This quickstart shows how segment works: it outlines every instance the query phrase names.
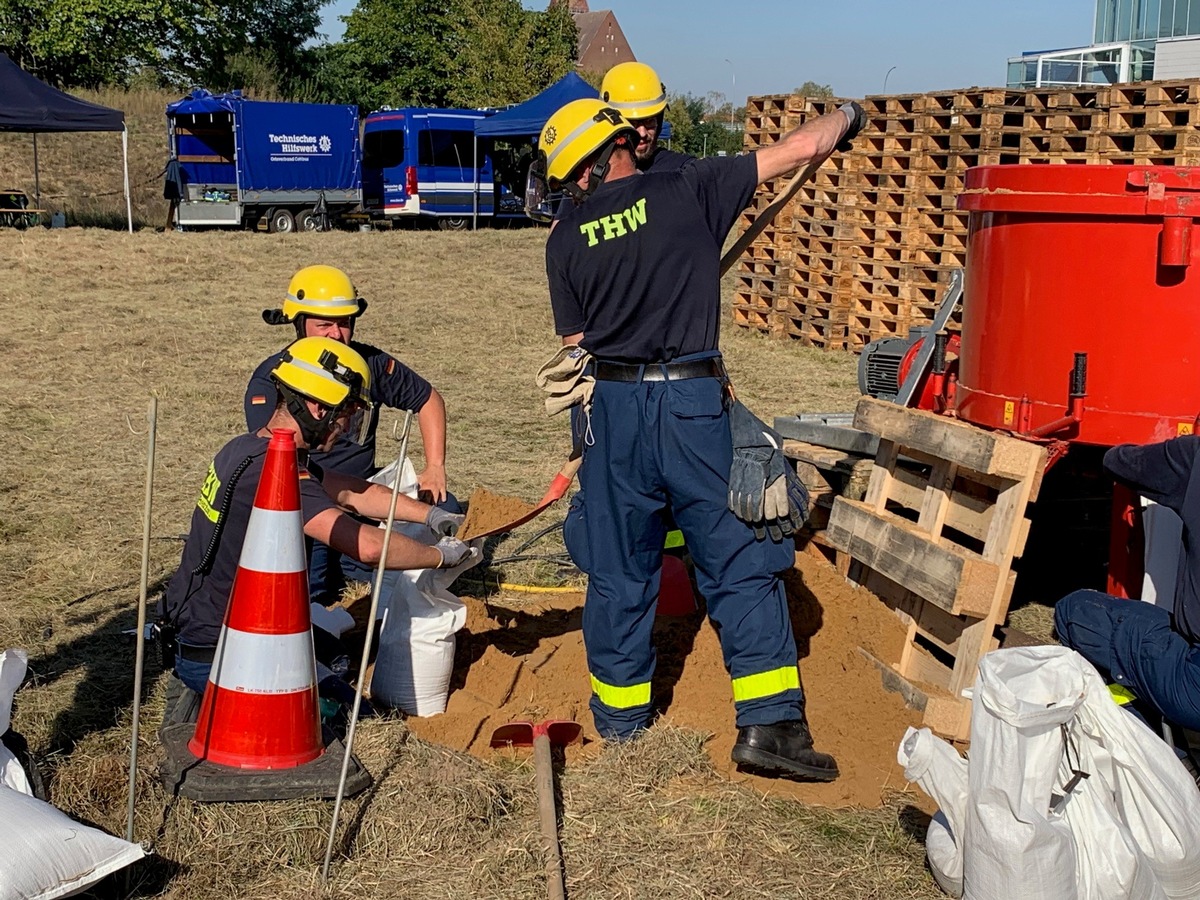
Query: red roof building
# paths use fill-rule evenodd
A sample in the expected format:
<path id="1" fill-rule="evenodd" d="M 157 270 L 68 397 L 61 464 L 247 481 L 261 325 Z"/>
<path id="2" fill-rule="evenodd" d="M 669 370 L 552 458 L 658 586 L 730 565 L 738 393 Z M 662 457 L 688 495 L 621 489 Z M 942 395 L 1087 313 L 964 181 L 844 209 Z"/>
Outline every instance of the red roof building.
<path id="1" fill-rule="evenodd" d="M 551 6 L 567 4 L 578 30 L 577 68 L 603 74 L 619 63 L 637 60 L 612 10 L 590 11 L 587 0 L 551 0 Z"/>

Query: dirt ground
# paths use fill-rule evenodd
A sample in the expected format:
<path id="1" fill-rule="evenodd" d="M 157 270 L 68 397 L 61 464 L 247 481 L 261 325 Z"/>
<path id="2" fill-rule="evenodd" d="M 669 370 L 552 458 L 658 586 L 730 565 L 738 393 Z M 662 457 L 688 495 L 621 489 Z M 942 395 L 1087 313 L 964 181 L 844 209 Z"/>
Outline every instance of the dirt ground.
<path id="1" fill-rule="evenodd" d="M 450 422 L 448 465 L 451 491 L 467 497 L 477 486 L 535 502 L 568 455 L 567 422 L 546 418 L 532 375 L 554 349 L 538 232 L 267 235 L 121 233 L 70 229 L 0 234 L 7 309 L 15 318 L 0 359 L 0 404 L 11 432 L 0 470 L 0 646 L 28 649 L 31 677 L 18 696 L 13 720 L 49 773 L 55 804 L 116 834 L 124 831 L 132 687 L 132 629 L 136 623 L 149 396 L 159 399 L 149 592 L 152 604 L 178 562 L 180 541 L 210 458 L 242 425 L 242 397 L 250 371 L 290 335 L 262 324 L 260 310 L 279 305 L 291 274 L 300 266 L 323 261 L 347 268 L 372 305 L 355 336 L 393 352 L 436 385 L 446 398 Z M 882 690 L 855 647 L 895 638 L 866 595 L 848 591 L 832 570 L 803 555 L 791 588 L 817 746 L 837 754 L 844 774 L 833 786 L 807 787 L 761 782 L 728 771 L 733 709 L 714 634 L 698 617 L 662 623 L 665 720 L 628 748 L 587 745 L 560 774 L 568 888 L 574 898 L 727 896 L 897 898 L 937 896 L 923 864 L 921 798 L 907 792 L 894 763 L 895 744 L 913 716 Z M 523 756 L 480 751 L 480 737 L 503 717 L 538 714 L 586 717 L 586 677 L 578 628 L 580 581 L 555 563 L 562 547 L 550 536 L 544 559 L 492 566 L 468 592 L 475 594 L 450 710 L 440 721 L 371 720 L 360 729 L 361 754 L 377 784 L 342 810 L 334 897 L 535 897 L 542 893 L 532 768 Z M 163 680 L 151 651 L 140 745 L 135 833 L 156 855 L 136 873 L 134 895 L 184 898 L 314 896 L 332 805 L 316 802 L 206 807 L 169 798 L 155 780 Z M 849 409 L 855 395 L 855 359 L 798 348 L 727 328 L 722 344 L 741 397 L 764 418 L 800 410 Z M 488 542 L 495 559 L 562 515 L 554 509 L 513 537 Z M 507 582 L 574 586 L 575 595 L 553 596 L 491 587 Z M 380 463 L 395 453 L 390 414 L 381 428 Z"/>
<path id="2" fill-rule="evenodd" d="M 905 786 L 902 769 L 895 763 L 896 747 L 907 726 L 919 724 L 920 715 L 906 708 L 899 696 L 881 690 L 878 673 L 857 649 L 863 645 L 882 658 L 897 658 L 905 634 L 901 625 L 870 593 L 849 586 L 829 564 L 800 552 L 795 573 L 788 578 L 789 598 L 801 651 L 801 668 L 811 722 L 818 747 L 837 757 L 842 775 L 832 784 L 802 784 L 739 774 L 729 758 L 736 734 L 732 702 L 717 635 L 701 612 L 685 617 L 659 617 L 655 631 L 658 665 L 654 694 L 663 722 L 711 736 L 704 746 L 715 769 L 730 780 L 768 795 L 828 806 L 878 807 Z M 425 719 L 409 719 L 409 727 L 421 738 L 486 758 L 492 754 L 488 741 L 496 727 L 508 721 L 564 718 L 584 722 L 587 744 L 577 752 L 582 759 L 594 754 L 599 739 L 590 721 L 586 658 L 580 628 L 583 596 L 563 593 L 516 608 L 470 599 L 467 627 L 459 635 L 453 691 L 446 713 Z"/>

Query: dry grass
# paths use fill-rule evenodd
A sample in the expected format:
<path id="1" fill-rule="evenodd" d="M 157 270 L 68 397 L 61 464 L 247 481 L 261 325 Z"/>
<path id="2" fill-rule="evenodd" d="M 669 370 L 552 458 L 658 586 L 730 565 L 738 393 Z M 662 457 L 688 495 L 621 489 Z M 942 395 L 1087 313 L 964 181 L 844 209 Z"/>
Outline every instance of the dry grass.
<path id="1" fill-rule="evenodd" d="M 160 400 L 151 572 L 155 592 L 177 562 L 183 532 L 209 457 L 241 426 L 241 395 L 252 367 L 289 336 L 260 322 L 259 310 L 277 304 L 294 269 L 318 260 L 346 267 L 372 302 L 359 336 L 391 350 L 432 380 L 445 395 L 450 412 L 451 489 L 464 496 L 476 485 L 529 498 L 538 498 L 568 451 L 567 422 L 545 418 L 531 375 L 554 348 L 537 231 L 453 235 L 421 232 L 303 235 L 120 233 L 71 229 L 0 234 L 8 309 L 23 311 L 0 362 L 0 398 L 14 435 L 0 471 L 0 647 L 24 645 L 31 655 L 31 680 L 18 697 L 15 722 L 53 773 L 52 794 L 60 807 L 115 832 L 122 832 L 133 647 L 120 633 L 135 622 L 146 439 L 143 414 L 152 391 Z M 731 787 L 714 776 L 700 751 L 703 736 L 664 729 L 629 747 L 609 750 L 563 775 L 563 836 L 571 897 L 805 896 L 902 898 L 934 895 L 907 814 L 896 808 L 872 812 L 812 810 Z M 348 805 L 334 895 L 352 897 L 533 897 L 541 895 L 532 768 L 502 757 L 492 766 L 411 739 L 401 721 L 369 721 L 360 732 L 362 757 L 379 779 L 374 791 Z M 138 894 L 184 898 L 314 896 L 330 804 L 298 803 L 203 807 L 183 800 L 171 805 L 153 778 L 161 687 L 152 665 L 139 775 L 138 838 L 152 841 L 158 856 L 141 870 Z M 854 361 L 730 331 L 724 345 L 742 397 L 764 417 L 807 408 L 848 408 L 854 397 Z M 538 571 L 505 570 L 502 577 L 539 577 Z M 384 438 L 381 457 L 395 451 Z"/>

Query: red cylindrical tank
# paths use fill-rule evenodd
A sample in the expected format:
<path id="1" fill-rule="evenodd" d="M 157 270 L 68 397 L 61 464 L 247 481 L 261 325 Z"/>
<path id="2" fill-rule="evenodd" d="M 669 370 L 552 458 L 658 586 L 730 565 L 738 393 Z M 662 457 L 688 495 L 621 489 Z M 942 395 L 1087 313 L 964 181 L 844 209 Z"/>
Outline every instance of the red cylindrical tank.
<path id="1" fill-rule="evenodd" d="M 1200 169 L 1141 166 L 1007 165 L 969 169 L 958 207 L 970 211 L 957 415 L 985 427 L 1028 433 L 1067 416 L 1074 354 L 1087 353 L 1086 397 L 1082 420 L 1051 436 L 1099 445 L 1163 440 L 1191 431 L 1200 406 L 1200 236 L 1195 219 L 1200 216 Z"/>

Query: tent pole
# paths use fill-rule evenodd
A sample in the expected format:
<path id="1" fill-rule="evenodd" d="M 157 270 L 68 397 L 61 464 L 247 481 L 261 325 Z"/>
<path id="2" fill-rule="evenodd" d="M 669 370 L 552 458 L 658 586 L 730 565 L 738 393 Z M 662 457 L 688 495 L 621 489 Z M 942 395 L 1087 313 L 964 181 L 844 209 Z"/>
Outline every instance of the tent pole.
<path id="1" fill-rule="evenodd" d="M 473 169 L 474 173 L 473 210 L 473 214 L 472 231 L 477 230 L 478 224 L 479 190 L 480 186 L 478 164 L 478 139 L 476 134 L 473 138 Z"/>
<path id="2" fill-rule="evenodd" d="M 124 192 L 127 210 L 128 231 L 131 235 L 133 231 L 131 202 L 128 163 L 128 134 L 127 127 L 122 127 L 123 178 Z"/>
<path id="3" fill-rule="evenodd" d="M 34 164 L 35 186 L 35 207 L 41 209 L 40 185 L 37 132 L 32 133 L 33 141 L 33 152 Z"/>

